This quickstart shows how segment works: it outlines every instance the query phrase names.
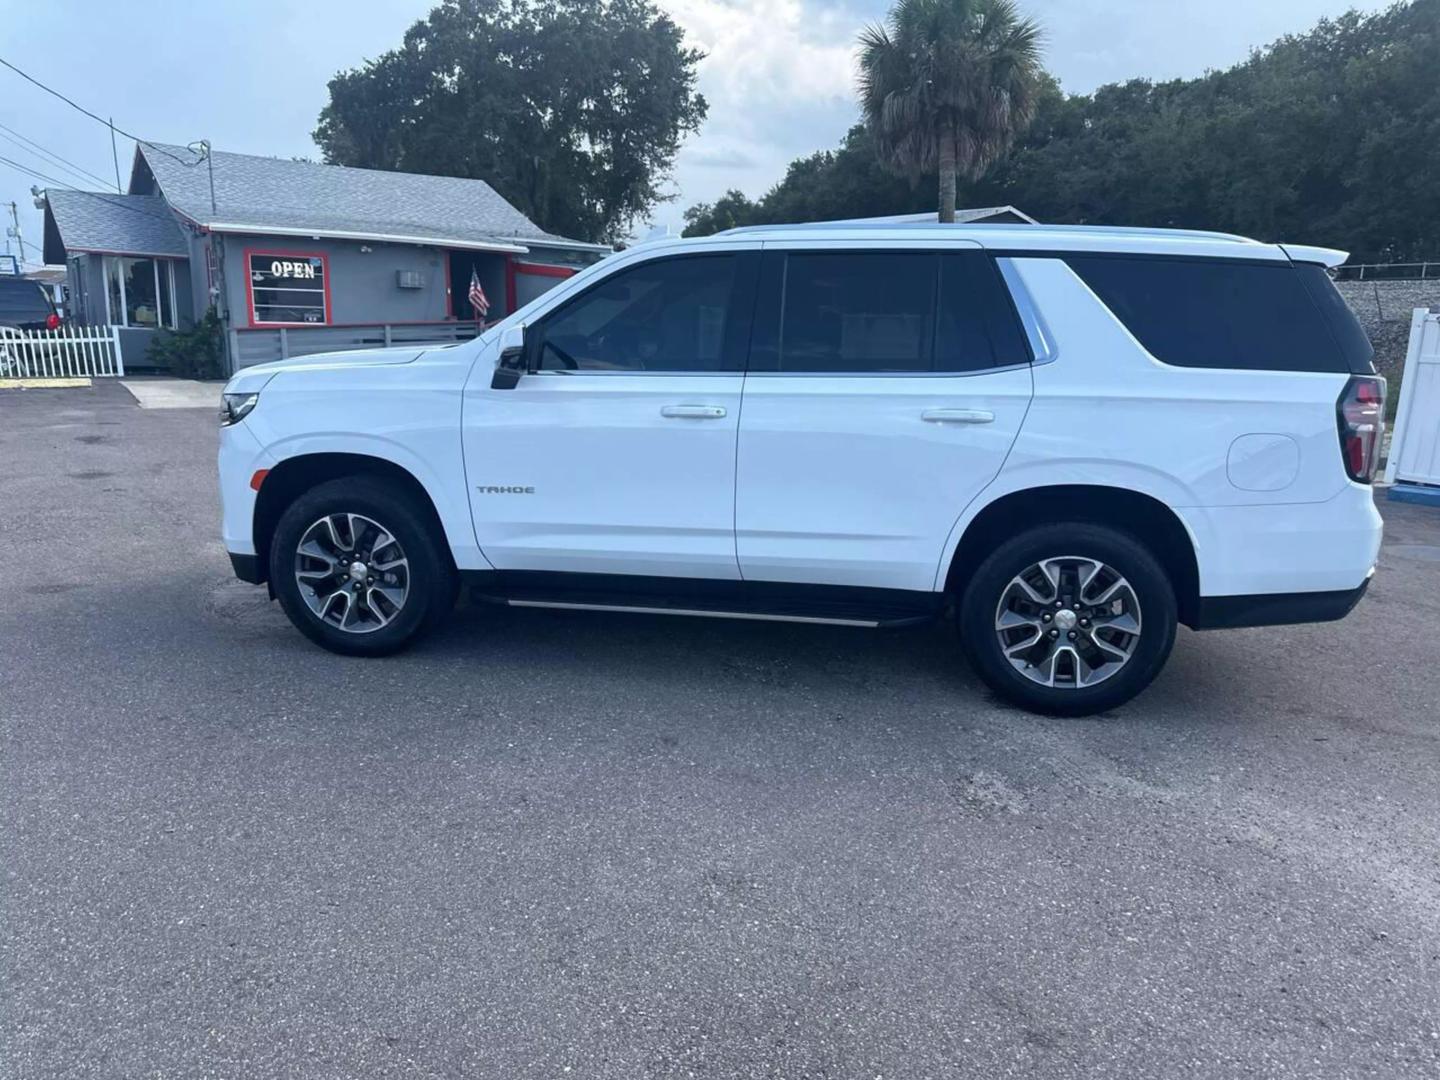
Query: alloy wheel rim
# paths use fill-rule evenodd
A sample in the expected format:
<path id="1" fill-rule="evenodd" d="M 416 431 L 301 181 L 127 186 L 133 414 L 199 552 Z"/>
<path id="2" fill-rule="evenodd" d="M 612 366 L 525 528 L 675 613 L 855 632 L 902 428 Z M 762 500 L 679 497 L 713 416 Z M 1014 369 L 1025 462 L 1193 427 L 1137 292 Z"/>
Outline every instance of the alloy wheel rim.
<path id="1" fill-rule="evenodd" d="M 295 576 L 300 594 L 313 614 L 323 622 L 346 633 L 359 634 L 372 633 L 390 624 L 400 613 L 409 597 L 411 583 L 408 559 L 393 533 L 371 518 L 355 513 L 332 513 L 317 520 L 303 532 L 295 553 Z"/>
<path id="2" fill-rule="evenodd" d="M 1099 559 L 1068 554 L 1039 560 L 1015 576 L 1001 593 L 995 616 L 995 629 L 1002 653 L 1014 669 L 1031 682 L 1058 689 L 1085 689 L 1112 678 L 1129 663 L 1139 642 L 1142 624 L 1140 603 L 1134 589 L 1123 575 Z"/>

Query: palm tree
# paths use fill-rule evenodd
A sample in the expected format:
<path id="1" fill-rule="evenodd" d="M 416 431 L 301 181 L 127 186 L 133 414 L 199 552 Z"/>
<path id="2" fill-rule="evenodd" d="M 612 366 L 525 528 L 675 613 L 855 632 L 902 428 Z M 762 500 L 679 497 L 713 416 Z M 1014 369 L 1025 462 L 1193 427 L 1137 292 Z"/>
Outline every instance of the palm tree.
<path id="1" fill-rule="evenodd" d="M 859 86 L 863 110 L 884 165 L 913 180 L 939 170 L 939 221 L 954 222 L 957 175 L 977 180 L 1030 121 L 1035 111 L 1040 72 L 1040 29 L 1032 20 L 1021 18 L 1012 0 L 897 0 L 884 26 L 872 25 L 862 31 Z"/>

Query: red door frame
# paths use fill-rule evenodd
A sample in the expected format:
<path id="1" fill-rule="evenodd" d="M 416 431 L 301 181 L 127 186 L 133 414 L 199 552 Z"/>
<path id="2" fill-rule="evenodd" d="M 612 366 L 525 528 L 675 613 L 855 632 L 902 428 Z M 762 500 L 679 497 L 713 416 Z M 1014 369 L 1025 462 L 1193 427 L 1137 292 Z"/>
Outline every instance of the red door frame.
<path id="1" fill-rule="evenodd" d="M 523 262 L 510 255 L 506 261 L 506 292 L 507 314 L 513 313 L 518 305 L 517 277 L 522 273 L 531 275 L 564 279 L 574 275 L 579 271 L 573 267 Z"/>

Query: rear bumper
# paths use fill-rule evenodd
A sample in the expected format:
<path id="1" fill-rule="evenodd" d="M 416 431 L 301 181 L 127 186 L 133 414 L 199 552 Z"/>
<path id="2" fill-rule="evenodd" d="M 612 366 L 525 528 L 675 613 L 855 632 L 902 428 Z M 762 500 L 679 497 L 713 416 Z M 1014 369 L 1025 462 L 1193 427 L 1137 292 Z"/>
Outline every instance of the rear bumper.
<path id="1" fill-rule="evenodd" d="M 1384 530 L 1369 486 L 1347 483 L 1339 494 L 1324 502 L 1175 508 L 1193 538 L 1201 597 L 1236 598 L 1297 594 L 1347 593 L 1361 586 L 1376 564 Z"/>
<path id="2" fill-rule="evenodd" d="M 1369 577 L 1355 589 L 1334 591 L 1200 597 L 1196 617 L 1190 626 L 1197 630 L 1220 629 L 1332 621 L 1341 619 L 1350 613 L 1364 595 L 1370 582 Z"/>

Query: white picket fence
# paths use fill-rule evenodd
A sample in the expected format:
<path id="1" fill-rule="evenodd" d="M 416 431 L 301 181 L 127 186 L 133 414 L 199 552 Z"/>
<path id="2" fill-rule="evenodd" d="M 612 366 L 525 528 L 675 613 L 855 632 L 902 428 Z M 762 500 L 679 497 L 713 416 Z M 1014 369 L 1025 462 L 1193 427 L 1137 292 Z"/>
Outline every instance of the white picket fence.
<path id="1" fill-rule="evenodd" d="M 124 376 L 118 326 L 62 326 L 54 330 L 21 331 L 0 327 L 0 378 L 44 378 Z"/>

